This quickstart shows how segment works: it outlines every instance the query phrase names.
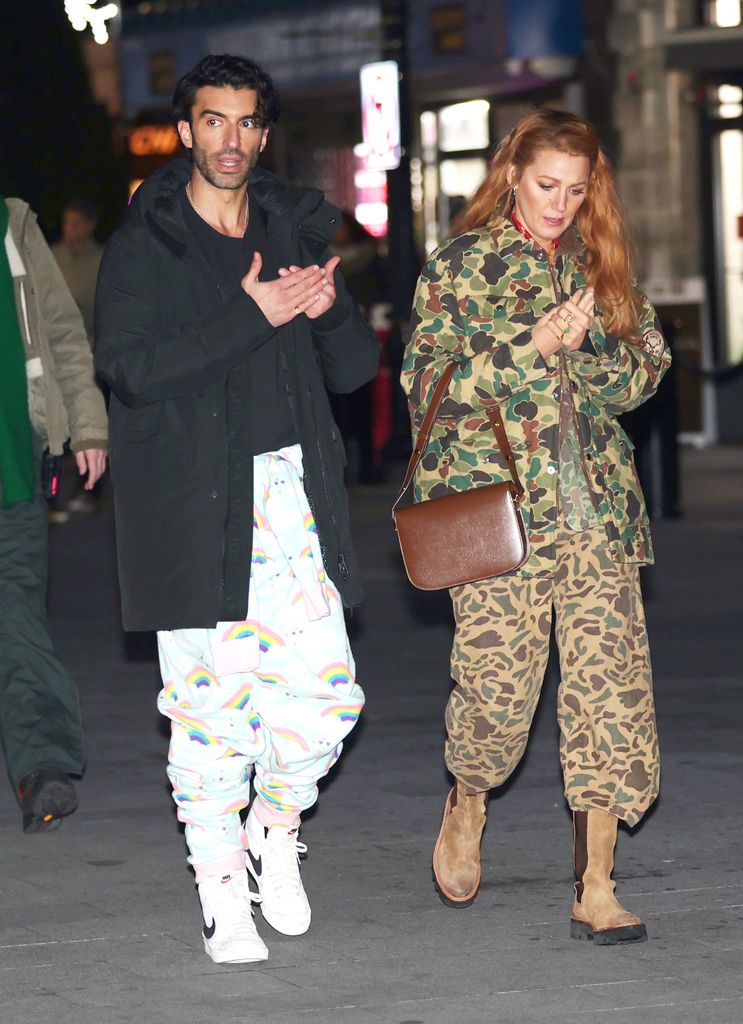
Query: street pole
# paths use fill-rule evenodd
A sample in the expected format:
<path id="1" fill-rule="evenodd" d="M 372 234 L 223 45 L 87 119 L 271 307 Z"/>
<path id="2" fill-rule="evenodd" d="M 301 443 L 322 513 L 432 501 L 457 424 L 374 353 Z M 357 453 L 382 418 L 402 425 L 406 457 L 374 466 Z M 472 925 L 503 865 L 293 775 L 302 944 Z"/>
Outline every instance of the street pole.
<path id="1" fill-rule="evenodd" d="M 388 194 L 388 239 L 391 297 L 394 318 L 402 323 L 408 320 L 419 267 L 414 238 L 410 180 L 411 121 L 407 37 L 408 0 L 381 0 L 382 60 L 395 60 L 399 70 L 400 130 L 401 154 L 399 167 L 387 172 Z"/>
<path id="2" fill-rule="evenodd" d="M 396 169 L 387 172 L 388 200 L 388 274 L 389 296 L 392 307 L 392 328 L 388 350 L 389 368 L 393 381 L 392 434 L 385 453 L 388 459 L 406 459 L 410 449 L 410 430 L 407 404 L 404 393 L 398 383 L 405 345 L 408 337 L 412 303 L 419 267 L 414 237 L 410 175 L 411 119 L 407 40 L 408 0 L 380 0 L 382 36 L 382 59 L 396 61 L 399 72 L 400 135 L 401 150 L 400 163 Z"/>

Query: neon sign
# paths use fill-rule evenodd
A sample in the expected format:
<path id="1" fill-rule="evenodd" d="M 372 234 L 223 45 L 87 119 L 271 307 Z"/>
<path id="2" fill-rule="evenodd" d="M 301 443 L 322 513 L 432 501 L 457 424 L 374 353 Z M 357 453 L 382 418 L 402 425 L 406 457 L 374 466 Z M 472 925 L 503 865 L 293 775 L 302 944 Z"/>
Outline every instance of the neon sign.
<path id="1" fill-rule="evenodd" d="M 129 149 L 132 154 L 137 156 L 168 155 L 174 153 L 178 147 L 178 135 L 174 128 L 166 125 L 146 125 L 133 128 L 129 136 Z"/>
<path id="2" fill-rule="evenodd" d="M 78 31 L 83 31 L 90 26 L 95 43 L 104 44 L 109 38 L 106 22 L 115 17 L 119 14 L 119 7 L 114 3 L 108 3 L 100 8 L 93 7 L 97 0 L 65 0 L 64 4 L 66 13 L 73 28 Z"/>

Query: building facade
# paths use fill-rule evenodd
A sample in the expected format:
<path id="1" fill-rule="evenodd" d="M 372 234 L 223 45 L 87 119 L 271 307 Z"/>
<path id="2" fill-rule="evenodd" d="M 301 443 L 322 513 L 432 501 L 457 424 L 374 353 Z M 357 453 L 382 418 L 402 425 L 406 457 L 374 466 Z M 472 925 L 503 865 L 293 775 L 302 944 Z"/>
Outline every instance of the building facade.
<path id="1" fill-rule="evenodd" d="M 613 91 L 613 118 L 618 144 L 619 186 L 640 255 L 641 279 L 674 335 L 681 435 L 698 442 L 743 440 L 743 420 L 738 411 L 743 403 L 743 374 L 739 369 L 743 356 L 743 14 L 741 0 L 615 0 L 607 26 L 607 42 L 615 57 L 615 87 Z"/>

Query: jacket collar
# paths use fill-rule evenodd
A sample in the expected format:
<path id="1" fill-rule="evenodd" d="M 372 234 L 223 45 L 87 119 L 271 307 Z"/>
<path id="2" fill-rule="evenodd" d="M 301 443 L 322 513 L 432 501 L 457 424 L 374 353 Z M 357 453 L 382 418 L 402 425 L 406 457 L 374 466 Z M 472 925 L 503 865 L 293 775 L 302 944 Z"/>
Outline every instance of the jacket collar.
<path id="1" fill-rule="evenodd" d="M 501 215 L 490 225 L 491 238 L 502 256 L 517 256 L 524 252 L 534 256 L 543 249 L 535 239 L 528 239 L 518 231 L 510 218 Z M 580 259 L 585 254 L 585 245 L 576 225 L 572 224 L 560 237 L 557 252 L 558 259 L 561 255 Z"/>
<path id="2" fill-rule="evenodd" d="M 273 233 L 283 227 L 301 226 L 302 231 L 319 242 L 327 243 L 340 223 L 340 211 L 326 201 L 319 190 L 294 185 L 272 172 L 256 167 L 251 173 L 249 187 L 251 197 L 266 214 L 269 232 Z M 178 256 L 183 257 L 193 248 L 193 240 L 184 218 L 179 195 L 191 177 L 192 167 L 190 160 L 178 158 L 154 172 L 135 193 L 130 210 L 130 216 L 143 219 L 155 236 Z"/>

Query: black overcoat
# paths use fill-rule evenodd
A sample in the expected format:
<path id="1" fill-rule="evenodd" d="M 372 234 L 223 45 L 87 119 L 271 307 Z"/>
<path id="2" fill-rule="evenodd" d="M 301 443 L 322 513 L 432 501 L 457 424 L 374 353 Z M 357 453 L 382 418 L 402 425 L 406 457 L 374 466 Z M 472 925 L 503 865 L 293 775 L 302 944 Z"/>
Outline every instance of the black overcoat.
<path id="1" fill-rule="evenodd" d="M 110 467 L 114 489 L 119 577 L 125 630 L 151 630 L 214 626 L 219 621 L 243 620 L 247 613 L 252 541 L 252 454 L 250 408 L 250 354 L 276 333 L 253 300 L 238 287 L 218 281 L 184 220 L 179 193 L 192 173 L 189 161 L 177 160 L 153 174 L 138 191 L 126 221 L 109 242 L 101 266 L 96 304 L 96 368 L 110 389 Z M 289 401 L 303 454 L 306 491 L 316 519 L 326 569 L 348 608 L 359 602 L 362 590 L 351 540 L 347 498 L 343 482 L 344 448 L 330 411 L 326 388 L 340 393 L 353 391 L 375 375 L 379 356 L 377 340 L 336 273 L 337 303 L 315 322 L 301 315 L 277 332 Z M 251 199 L 264 210 L 272 253 L 279 265 L 324 263 L 329 257 L 328 242 L 339 222 L 339 212 L 317 191 L 291 185 L 276 175 L 256 168 L 251 175 Z"/>

